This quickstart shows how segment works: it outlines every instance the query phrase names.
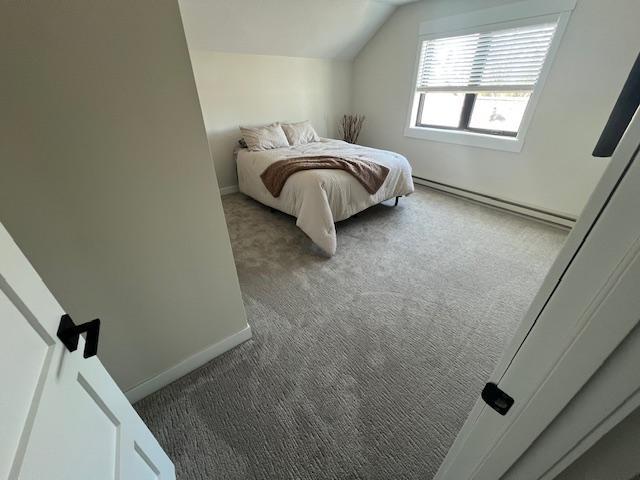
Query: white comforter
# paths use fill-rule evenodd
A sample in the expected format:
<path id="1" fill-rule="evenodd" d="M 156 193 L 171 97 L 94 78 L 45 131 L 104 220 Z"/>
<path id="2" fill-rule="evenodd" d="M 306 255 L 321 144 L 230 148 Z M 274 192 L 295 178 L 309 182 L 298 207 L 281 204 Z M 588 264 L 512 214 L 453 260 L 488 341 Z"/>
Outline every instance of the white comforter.
<path id="1" fill-rule="evenodd" d="M 408 195 L 414 191 L 410 165 L 405 157 L 396 153 L 351 144 L 338 140 L 322 139 L 321 141 L 298 146 L 256 152 L 240 149 L 237 153 L 237 168 L 240 191 L 264 204 L 296 217 L 296 225 L 301 229 L 320 247 L 329 255 L 334 255 L 337 245 L 336 233 L 334 223 L 345 219 L 373 205 L 394 197 Z M 261 173 L 272 163 L 278 160 L 303 155 L 333 155 L 361 156 L 387 167 L 390 171 L 382 187 L 371 196 L 360 183 L 347 172 L 340 170 L 310 170 L 298 172 L 289 177 L 279 197 L 274 197 L 265 187 L 260 177 Z"/>

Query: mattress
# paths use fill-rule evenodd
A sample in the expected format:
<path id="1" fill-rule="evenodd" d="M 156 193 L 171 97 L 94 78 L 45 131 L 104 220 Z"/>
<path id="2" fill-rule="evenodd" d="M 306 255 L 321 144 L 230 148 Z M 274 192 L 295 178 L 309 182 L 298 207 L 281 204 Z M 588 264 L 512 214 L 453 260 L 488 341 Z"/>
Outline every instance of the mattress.
<path id="1" fill-rule="evenodd" d="M 398 153 L 350 144 L 339 140 L 321 139 L 321 141 L 302 145 L 256 152 L 251 152 L 246 149 L 238 149 L 236 159 L 240 191 L 263 204 L 296 217 L 296 225 L 309 236 L 311 240 L 330 256 L 335 254 L 337 247 L 335 223 L 345 219 L 371 206 L 392 198 L 411 194 L 414 190 L 410 165 L 406 158 Z M 340 170 L 309 170 L 298 172 L 289 177 L 279 197 L 274 197 L 265 187 L 260 177 L 261 173 L 275 161 L 303 155 L 327 155 L 360 156 L 389 168 L 389 173 L 380 189 L 375 194 L 369 194 L 361 184 L 347 172 Z"/>

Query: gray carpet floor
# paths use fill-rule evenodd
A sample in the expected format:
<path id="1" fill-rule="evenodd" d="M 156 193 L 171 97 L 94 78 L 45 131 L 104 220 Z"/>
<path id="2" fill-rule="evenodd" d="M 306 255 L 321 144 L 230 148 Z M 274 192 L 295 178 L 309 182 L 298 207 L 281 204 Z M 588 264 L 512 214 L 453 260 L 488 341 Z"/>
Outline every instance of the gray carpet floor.
<path id="1" fill-rule="evenodd" d="M 239 193 L 224 197 L 223 203 L 253 339 L 136 404 L 136 408 L 175 463 L 178 479 L 431 479 L 566 237 L 562 230 L 419 187 L 415 194 L 401 201 L 397 208 L 379 205 L 337 225 L 338 251 L 328 260 L 295 225 L 295 219 L 270 210 Z"/>

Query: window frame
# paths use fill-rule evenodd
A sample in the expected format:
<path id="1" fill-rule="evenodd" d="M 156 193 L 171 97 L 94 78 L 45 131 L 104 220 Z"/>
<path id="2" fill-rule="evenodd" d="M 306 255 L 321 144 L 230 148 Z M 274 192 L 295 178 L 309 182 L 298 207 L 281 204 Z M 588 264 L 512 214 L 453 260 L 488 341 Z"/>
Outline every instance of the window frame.
<path id="1" fill-rule="evenodd" d="M 495 136 L 506 137 L 517 137 L 518 132 L 507 131 L 503 130 L 496 130 L 476 128 L 470 126 L 471 118 L 478 93 L 465 93 L 462 109 L 460 115 L 459 125 L 455 127 L 420 123 L 423 111 L 426 92 L 415 92 L 419 96 L 416 116 L 414 122 L 414 128 L 427 128 L 440 129 L 465 132 L 472 132 Z M 527 103 L 527 109 L 530 99 L 530 97 Z"/>
<path id="2" fill-rule="evenodd" d="M 404 135 L 408 137 L 434 141 L 514 152 L 520 152 L 523 148 L 525 137 L 546 79 L 552 65 L 572 10 L 575 6 L 576 0 L 533 0 L 505 6 L 497 7 L 421 23 L 413 74 L 411 78 L 409 105 Z M 551 22 L 556 22 L 557 26 L 538 80 L 531 93 L 517 133 L 492 131 L 473 128 L 465 128 L 418 124 L 418 112 L 424 103 L 421 99 L 425 96 L 416 90 L 416 84 L 423 42 L 432 39 L 456 36 Z M 463 113 L 470 114 L 471 110 L 464 112 L 464 107 L 460 117 L 463 121 Z M 465 105 L 469 101 L 465 95 Z"/>

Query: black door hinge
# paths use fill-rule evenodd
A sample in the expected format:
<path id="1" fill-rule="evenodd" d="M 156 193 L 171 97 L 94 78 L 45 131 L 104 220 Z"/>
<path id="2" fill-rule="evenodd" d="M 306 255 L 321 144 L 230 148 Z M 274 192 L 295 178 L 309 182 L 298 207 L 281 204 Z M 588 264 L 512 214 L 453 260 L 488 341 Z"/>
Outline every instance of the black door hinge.
<path id="1" fill-rule="evenodd" d="M 486 403 L 497 412 L 502 415 L 506 414 L 514 403 L 514 399 L 503 391 L 494 383 L 489 382 L 484 386 L 481 396 Z"/>

